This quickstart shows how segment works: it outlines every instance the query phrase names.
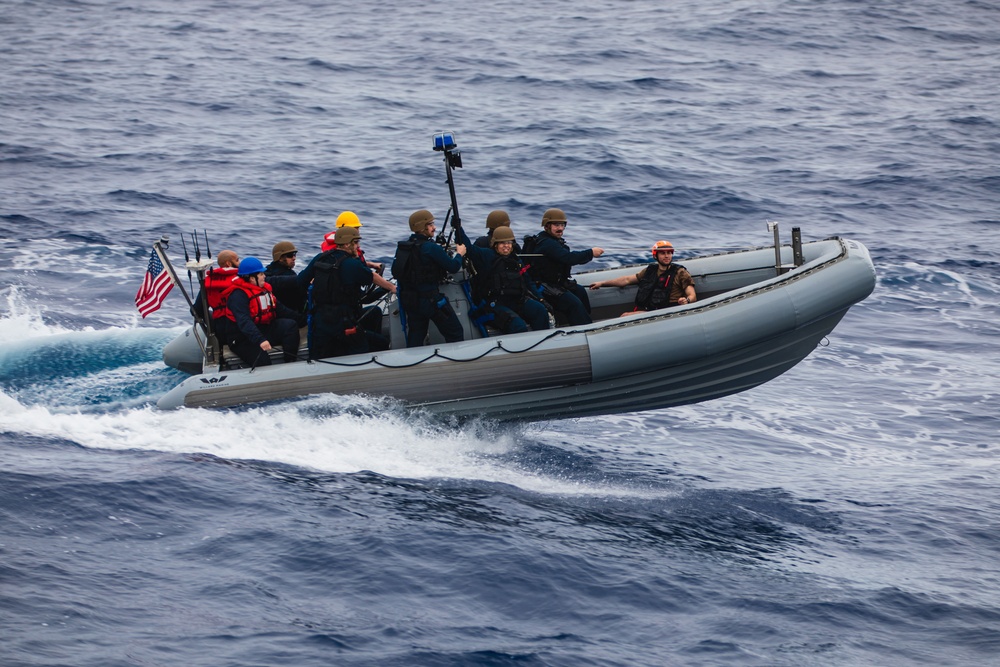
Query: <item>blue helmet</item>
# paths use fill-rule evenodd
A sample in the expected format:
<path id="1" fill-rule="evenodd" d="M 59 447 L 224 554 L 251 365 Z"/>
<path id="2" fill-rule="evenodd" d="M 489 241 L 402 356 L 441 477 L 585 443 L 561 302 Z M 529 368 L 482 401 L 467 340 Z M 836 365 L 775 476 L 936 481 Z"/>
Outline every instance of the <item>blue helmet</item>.
<path id="1" fill-rule="evenodd" d="M 264 272 L 265 268 L 261 261 L 255 257 L 247 257 L 240 261 L 238 268 L 238 276 L 246 276 Z"/>

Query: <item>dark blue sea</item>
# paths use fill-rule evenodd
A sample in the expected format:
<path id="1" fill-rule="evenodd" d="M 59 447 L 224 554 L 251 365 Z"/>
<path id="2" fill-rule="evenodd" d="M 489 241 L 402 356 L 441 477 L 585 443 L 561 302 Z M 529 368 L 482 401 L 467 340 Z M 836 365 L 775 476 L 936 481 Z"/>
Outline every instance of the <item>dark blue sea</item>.
<path id="1" fill-rule="evenodd" d="M 793 666 L 998 665 L 1000 656 L 1000 4 L 985 0 L 573 0 L 349 3 L 336 0 L 0 0 L 0 666 L 19 666 Z M 443 217 L 450 203 L 444 168 L 431 137 L 453 130 L 465 165 L 454 174 L 462 218 L 474 232 L 494 207 L 509 210 L 517 235 L 534 232 L 548 206 L 566 210 L 570 245 L 608 249 L 591 268 L 647 261 L 650 243 L 668 238 L 685 256 L 769 244 L 768 220 L 809 240 L 839 235 L 869 246 L 879 285 L 803 363 L 768 384 L 735 396 L 675 409 L 517 425 L 431 419 L 363 398 L 329 396 L 230 410 L 157 411 L 154 400 L 185 377 L 161 363 L 161 348 L 188 325 L 187 306 L 176 288 L 161 309 L 142 321 L 133 304 L 154 241 L 168 234 L 172 260 L 183 264 L 182 237 L 206 229 L 213 253 L 225 248 L 268 259 L 273 243 L 291 239 L 308 259 L 345 208 L 360 214 L 368 258 L 389 259 L 418 207 Z"/>

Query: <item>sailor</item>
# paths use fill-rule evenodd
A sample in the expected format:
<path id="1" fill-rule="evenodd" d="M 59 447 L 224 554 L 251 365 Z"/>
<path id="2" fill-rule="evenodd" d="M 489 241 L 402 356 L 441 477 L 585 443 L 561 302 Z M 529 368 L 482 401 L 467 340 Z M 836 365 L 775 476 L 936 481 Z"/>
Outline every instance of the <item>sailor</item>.
<path id="1" fill-rule="evenodd" d="M 298 319 L 303 317 L 278 302 L 265 278 L 263 264 L 256 257 L 247 257 L 240 262 L 237 276 L 223 295 L 226 305 L 226 318 L 224 326 L 220 327 L 220 337 L 245 364 L 253 367 L 266 366 L 272 364 L 268 354 L 273 345 L 282 344 L 285 363 L 296 361 L 300 340 Z"/>
<path id="2" fill-rule="evenodd" d="M 297 257 L 297 249 L 291 241 L 281 241 L 273 246 L 272 251 L 273 262 L 265 268 L 265 276 L 279 302 L 297 312 L 305 312 L 306 293 L 296 280 L 275 280 L 275 278 L 293 278 L 297 275 L 294 269 Z"/>
<path id="3" fill-rule="evenodd" d="M 449 274 L 460 270 L 467 247 L 462 244 L 456 245 L 457 256 L 449 256 L 443 247 L 432 241 L 436 230 L 435 219 L 429 210 L 423 209 L 414 212 L 409 219 L 409 226 L 412 233 L 407 240 L 398 243 L 392 269 L 398 288 L 399 301 L 406 323 L 407 348 L 424 345 L 430 321 L 434 323 L 447 343 L 464 340 L 463 327 L 447 298 L 439 292 L 439 286 Z"/>
<path id="4" fill-rule="evenodd" d="M 321 246 L 321 253 L 337 248 L 335 237 L 337 231 L 345 226 L 356 228 L 360 231 L 362 224 L 357 214 L 352 211 L 344 211 L 336 218 L 335 229 L 324 236 L 324 240 Z M 396 293 L 396 286 L 383 277 L 384 263 L 368 261 L 360 247 L 358 247 L 358 257 L 363 263 L 374 271 L 373 282 L 377 287 L 381 288 L 380 295 L 386 292 Z M 369 303 L 374 299 L 370 297 L 364 300 Z"/>
<path id="5" fill-rule="evenodd" d="M 590 284 L 590 289 L 598 289 L 602 287 L 638 285 L 634 310 L 623 314 L 623 316 L 635 312 L 649 311 L 693 303 L 697 300 L 693 279 L 687 269 L 681 265 L 673 263 L 674 248 L 669 241 L 661 240 L 652 245 L 651 252 L 656 261 L 637 273 Z"/>
<path id="6" fill-rule="evenodd" d="M 529 263 L 531 277 L 538 283 L 543 299 L 571 325 L 587 324 L 591 322 L 589 299 L 586 292 L 571 276 L 571 267 L 586 263 L 603 254 L 604 250 L 598 247 L 572 252 L 563 237 L 568 218 L 562 209 L 550 208 L 545 211 L 542 217 L 543 231 L 533 237 L 526 237 L 526 244 L 530 242 L 530 248 L 526 246 L 523 253 L 535 255 L 524 259 Z"/>
<path id="7" fill-rule="evenodd" d="M 204 275 L 203 287 L 199 292 L 191 308 L 191 313 L 196 317 L 204 316 L 205 303 L 206 299 L 210 312 L 209 326 L 216 330 L 218 320 L 226 318 L 226 309 L 222 295 L 231 285 L 238 272 L 239 259 L 237 253 L 231 250 L 222 250 L 217 256 L 218 267 L 210 269 Z"/>
<path id="8" fill-rule="evenodd" d="M 514 249 L 515 235 L 509 226 L 499 226 L 493 232 L 490 239 L 491 249 L 469 244 L 464 230 L 458 230 L 459 240 L 467 245 L 468 255 L 476 272 L 473 281 L 473 301 L 482 313 L 476 313 L 476 318 L 486 316 L 491 323 L 504 333 L 521 333 L 527 331 L 529 324 L 532 330 L 548 329 L 550 325 L 547 309 L 540 301 L 536 300 L 524 266 Z"/>
<path id="9" fill-rule="evenodd" d="M 484 248 L 490 248 L 493 235 L 498 227 L 505 227 L 510 228 L 511 223 L 508 213 L 503 210 L 494 210 L 489 213 L 486 220 L 487 233 L 476 239 L 474 245 Z M 513 253 L 520 253 L 521 249 L 520 245 L 515 240 L 513 243 Z"/>
<path id="10" fill-rule="evenodd" d="M 320 254 L 310 264 L 313 275 L 311 322 L 309 332 L 310 360 L 389 349 L 389 340 L 380 334 L 382 327 L 382 310 L 376 306 L 362 308 L 362 298 L 376 275 L 359 257 L 361 234 L 356 226 L 344 226 L 335 231 L 335 248 Z"/>

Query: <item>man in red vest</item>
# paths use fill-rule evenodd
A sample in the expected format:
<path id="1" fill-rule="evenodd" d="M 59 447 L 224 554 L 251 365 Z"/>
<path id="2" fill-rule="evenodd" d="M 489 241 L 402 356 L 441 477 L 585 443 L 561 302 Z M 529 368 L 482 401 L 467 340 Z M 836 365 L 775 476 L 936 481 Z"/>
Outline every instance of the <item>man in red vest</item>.
<path id="1" fill-rule="evenodd" d="M 238 272 L 239 257 L 236 252 L 229 250 L 222 250 L 217 257 L 218 267 L 210 269 L 205 273 L 203 288 L 199 293 L 194 302 L 191 311 L 195 317 L 203 317 L 205 313 L 205 304 L 206 298 L 210 313 L 209 325 L 215 330 L 219 319 L 226 317 L 225 303 L 222 297 L 223 293 L 229 289 Z"/>

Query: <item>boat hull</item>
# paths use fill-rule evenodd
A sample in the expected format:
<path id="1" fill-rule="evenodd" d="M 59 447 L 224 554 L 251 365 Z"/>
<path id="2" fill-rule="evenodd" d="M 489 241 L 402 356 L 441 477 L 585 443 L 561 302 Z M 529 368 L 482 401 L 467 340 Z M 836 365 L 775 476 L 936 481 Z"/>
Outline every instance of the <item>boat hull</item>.
<path id="1" fill-rule="evenodd" d="M 780 276 L 771 265 L 771 276 L 682 307 L 609 319 L 589 325 L 307 362 L 202 374 L 189 378 L 159 400 L 158 407 L 225 407 L 328 393 L 388 396 L 410 406 L 437 414 L 505 420 L 537 420 L 649 410 L 699 402 L 744 391 L 775 378 L 805 358 L 831 332 L 851 307 L 873 291 L 876 277 L 867 250 L 857 242 L 833 239 L 809 245 L 811 261 Z M 741 272 L 766 271 L 758 257 L 736 253 L 689 262 L 700 288 Z M 594 272 L 588 282 L 608 277 L 606 272 Z M 609 297 L 610 289 L 590 293 Z M 587 273 L 577 277 L 585 285 Z"/>

